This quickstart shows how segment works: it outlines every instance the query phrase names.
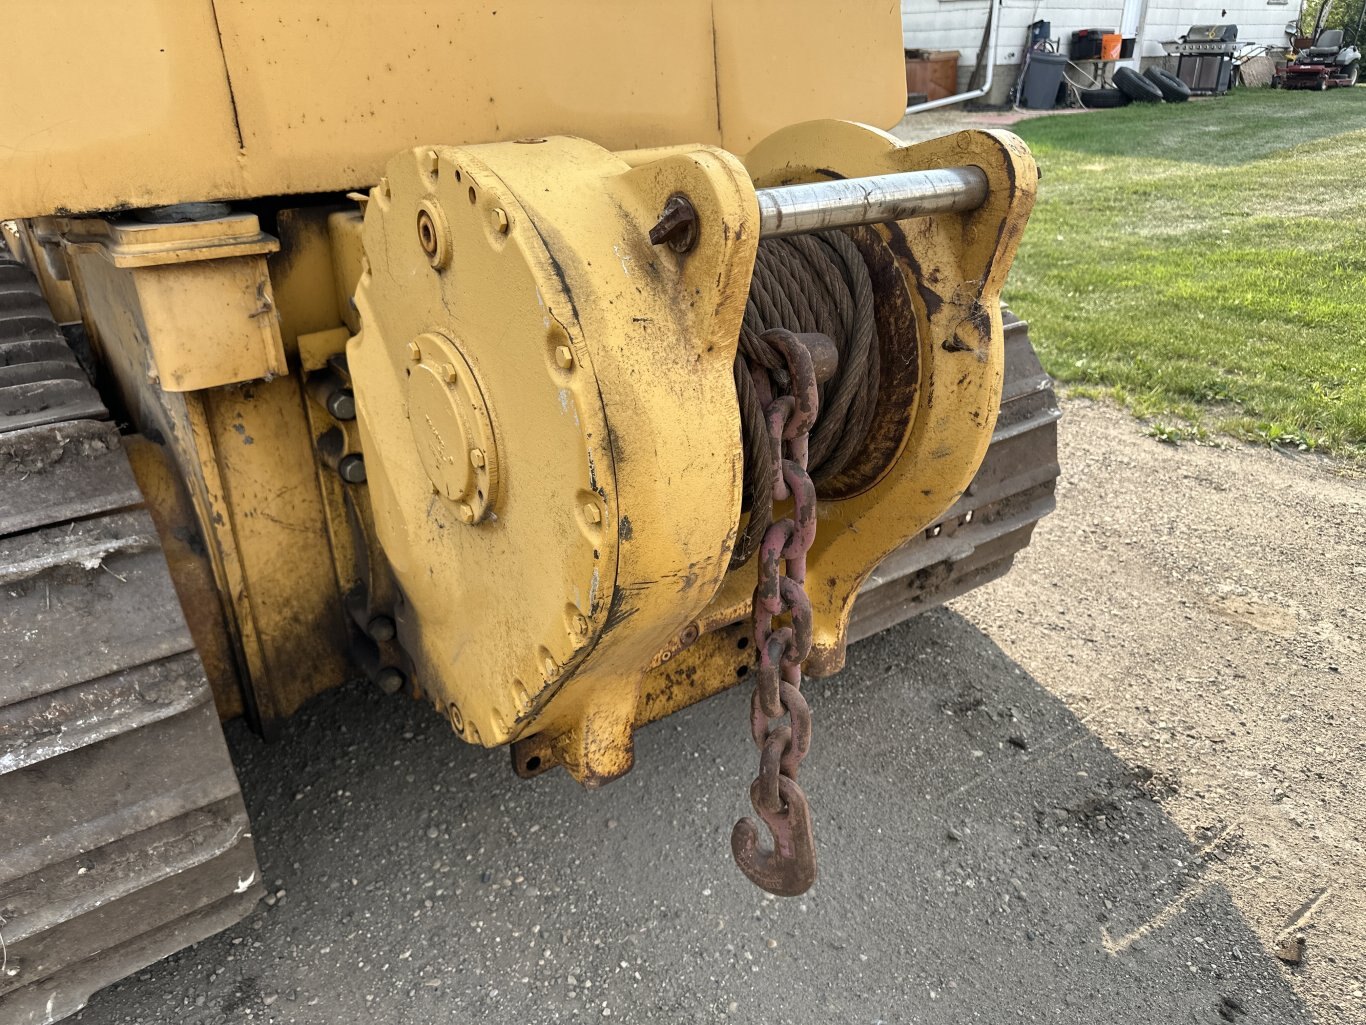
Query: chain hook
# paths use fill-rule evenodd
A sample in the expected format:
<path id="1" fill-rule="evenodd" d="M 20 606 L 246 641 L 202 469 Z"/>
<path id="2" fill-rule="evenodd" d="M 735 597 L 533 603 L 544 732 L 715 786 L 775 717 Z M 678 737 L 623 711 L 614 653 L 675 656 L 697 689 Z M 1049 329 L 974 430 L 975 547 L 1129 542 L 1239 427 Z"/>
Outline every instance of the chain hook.
<path id="1" fill-rule="evenodd" d="M 751 786 L 751 801 L 757 814 L 767 826 L 773 838 L 773 850 L 760 849 L 758 826 L 753 819 L 746 817 L 736 822 L 732 830 L 731 845 L 735 863 L 751 882 L 777 896 L 797 896 L 803 894 L 814 884 L 817 874 L 814 839 L 808 802 L 797 783 L 786 775 L 779 775 L 778 785 L 783 808 L 773 811 L 764 808 L 757 791 L 763 784 L 757 778 Z"/>

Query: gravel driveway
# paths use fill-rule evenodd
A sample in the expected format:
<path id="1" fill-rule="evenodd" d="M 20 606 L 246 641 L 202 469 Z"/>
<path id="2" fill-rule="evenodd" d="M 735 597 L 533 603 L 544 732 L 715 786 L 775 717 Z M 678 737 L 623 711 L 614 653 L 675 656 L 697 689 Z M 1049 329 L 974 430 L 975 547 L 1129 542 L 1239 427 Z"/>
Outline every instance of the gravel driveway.
<path id="1" fill-rule="evenodd" d="M 96 997 L 83 1022 L 528 1023 L 615 1018 L 630 1022 L 954 1023 L 969 1022 L 1366 1022 L 1366 902 L 1361 809 L 1366 782 L 1364 482 L 1330 463 L 1258 450 L 1162 446 L 1118 411 L 1077 402 L 1067 404 L 1059 508 L 1005 581 L 854 647 L 840 677 L 811 684 L 818 739 L 802 775 L 816 814 L 822 878 L 804 899 L 768 900 L 730 866 L 727 838 L 753 771 L 743 692 L 734 691 L 642 731 L 635 769 L 626 779 L 590 794 L 558 772 L 527 783 L 511 776 L 506 754 L 464 747 L 425 706 L 350 685 L 316 699 L 267 747 L 235 724 L 229 729 L 271 898 L 250 920 Z M 1273 953 L 1299 953 L 1301 965 L 1286 966 Z"/>

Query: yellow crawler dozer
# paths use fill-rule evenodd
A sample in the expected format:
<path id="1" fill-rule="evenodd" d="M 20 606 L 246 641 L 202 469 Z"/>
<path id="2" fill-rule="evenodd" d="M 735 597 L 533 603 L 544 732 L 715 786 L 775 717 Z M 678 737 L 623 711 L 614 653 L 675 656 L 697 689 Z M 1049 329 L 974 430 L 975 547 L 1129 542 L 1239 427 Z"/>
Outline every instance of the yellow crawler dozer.
<path id="1" fill-rule="evenodd" d="M 797 779 L 812 733 L 802 680 L 838 672 L 848 644 L 1003 573 L 1053 501 L 1056 404 L 1020 321 L 1002 309 L 999 294 L 1032 206 L 1038 172 L 1026 148 L 1009 133 L 970 131 L 907 147 L 885 132 L 904 108 L 896 5 L 637 3 L 412 4 L 26 0 L 6 5 L 0 132 L 0 919 L 6 954 L 0 1020 L 28 1023 L 60 1020 L 101 987 L 248 914 L 261 892 L 249 827 L 219 721 L 241 715 L 266 736 L 314 694 L 360 676 L 399 699 L 428 701 L 466 743 L 505 747 L 523 777 L 558 768 L 594 787 L 630 770 L 635 729 L 738 683 L 754 690 L 734 742 L 757 745 L 752 818 L 734 824 L 732 854 L 749 878 L 775 894 L 800 894 L 816 880 L 819 821 Z"/>

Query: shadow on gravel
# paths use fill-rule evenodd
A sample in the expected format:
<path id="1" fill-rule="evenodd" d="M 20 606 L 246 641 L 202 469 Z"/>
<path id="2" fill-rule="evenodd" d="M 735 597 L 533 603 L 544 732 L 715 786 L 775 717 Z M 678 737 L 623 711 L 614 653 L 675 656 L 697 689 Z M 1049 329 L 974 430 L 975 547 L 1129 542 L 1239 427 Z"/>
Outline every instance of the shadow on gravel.
<path id="1" fill-rule="evenodd" d="M 800 900 L 765 900 L 729 863 L 728 836 L 754 768 L 745 721 L 748 696 L 736 690 L 643 731 L 633 774 L 597 793 L 585 792 L 559 773 L 525 783 L 512 777 L 506 754 L 465 748 L 426 706 L 349 686 L 317 699 L 287 726 L 280 742 L 266 746 L 235 724 L 230 731 L 267 885 L 286 894 L 241 925 L 99 996 L 84 1013 L 85 1021 L 342 1023 L 533 1022 L 613 1017 L 632 1022 L 954 1023 L 972 1020 L 1149 1023 L 1281 1022 L 1309 1017 L 1221 888 L 1202 881 L 1203 856 L 1151 799 L 1161 782 L 1111 755 L 1078 718 L 966 620 L 940 610 L 855 646 L 843 675 L 809 684 L 818 733 L 802 777 L 815 809 L 822 875 L 813 891 Z"/>

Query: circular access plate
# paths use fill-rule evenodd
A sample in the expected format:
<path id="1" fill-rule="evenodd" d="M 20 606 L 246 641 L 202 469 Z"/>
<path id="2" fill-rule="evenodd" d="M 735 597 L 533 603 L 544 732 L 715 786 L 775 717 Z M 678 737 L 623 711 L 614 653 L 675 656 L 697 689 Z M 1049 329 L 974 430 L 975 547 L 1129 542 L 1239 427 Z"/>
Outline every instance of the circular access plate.
<path id="1" fill-rule="evenodd" d="M 477 523 L 486 517 L 497 498 L 499 454 L 487 405 L 473 370 L 457 346 L 447 338 L 437 333 L 424 333 L 409 348 L 410 358 L 416 361 L 408 376 L 407 409 L 414 445 L 436 493 L 455 504 L 457 516 L 464 522 Z"/>

